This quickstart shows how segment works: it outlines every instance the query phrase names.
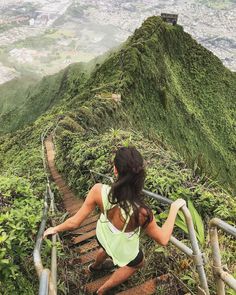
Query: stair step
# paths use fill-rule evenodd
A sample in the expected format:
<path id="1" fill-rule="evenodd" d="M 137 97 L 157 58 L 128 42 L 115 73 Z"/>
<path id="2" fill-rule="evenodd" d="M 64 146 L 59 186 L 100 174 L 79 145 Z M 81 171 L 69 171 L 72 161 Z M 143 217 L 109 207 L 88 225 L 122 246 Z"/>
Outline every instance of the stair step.
<path id="1" fill-rule="evenodd" d="M 149 295 L 154 294 L 156 290 L 157 284 L 157 280 L 156 278 L 154 279 L 149 280 L 142 284 L 129 289 L 121 292 L 117 293 L 117 295 L 131 295 L 129 294 L 136 295 L 144 295 L 142 294 Z"/>
<path id="2" fill-rule="evenodd" d="M 73 244 L 77 244 L 90 238 L 94 237 L 96 234 L 96 230 L 92 230 L 92 231 L 86 233 L 78 237 L 73 238 Z"/>
<path id="3" fill-rule="evenodd" d="M 78 229 L 73 231 L 72 233 L 75 234 L 82 234 L 89 231 L 94 230 L 96 227 L 97 222 L 92 222 L 94 223 L 91 223 L 85 226 L 81 227 Z"/>
<path id="4" fill-rule="evenodd" d="M 98 249 L 92 251 L 85 253 L 87 254 L 82 255 L 81 254 L 79 258 L 82 264 L 85 264 L 94 260 L 95 260 L 96 257 L 98 252 Z"/>
<path id="5" fill-rule="evenodd" d="M 110 278 L 111 274 L 104 276 L 98 279 L 87 284 L 86 285 L 85 287 L 87 292 L 92 293 L 99 289 L 106 281 Z"/>
<path id="6" fill-rule="evenodd" d="M 82 254 L 87 252 L 93 249 L 98 247 L 99 246 L 96 240 L 94 238 L 93 240 L 78 247 L 78 249 L 76 249 L 76 251 Z"/>
<path id="7" fill-rule="evenodd" d="M 68 192 L 70 193 L 66 194 L 66 197 L 65 195 L 63 199 L 64 201 L 71 200 L 72 202 L 76 202 L 81 201 L 82 204 L 84 202 L 78 198 L 79 199 L 75 199 L 74 194 L 72 192 Z"/>
<path id="8" fill-rule="evenodd" d="M 80 225 L 83 226 L 84 226 L 98 220 L 98 219 L 100 215 L 98 214 L 96 215 L 94 215 L 90 217 L 83 221 L 84 222 Z"/>
<path id="9" fill-rule="evenodd" d="M 132 294 L 137 295 L 143 295 L 143 294 L 147 295 L 151 295 L 155 293 L 158 283 L 164 283 L 168 281 L 170 277 L 170 274 L 165 274 L 160 276 L 157 278 L 151 279 L 147 281 L 142 284 L 121 292 L 117 293 L 117 295 L 128 295 Z"/>

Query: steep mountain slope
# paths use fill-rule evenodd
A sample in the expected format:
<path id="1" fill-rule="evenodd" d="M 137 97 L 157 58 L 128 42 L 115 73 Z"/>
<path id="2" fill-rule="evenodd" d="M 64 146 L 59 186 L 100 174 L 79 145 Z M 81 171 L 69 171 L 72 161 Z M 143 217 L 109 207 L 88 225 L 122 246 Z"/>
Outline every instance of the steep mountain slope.
<path id="1" fill-rule="evenodd" d="M 95 94 L 101 94 L 118 92 L 122 94 L 122 103 L 120 114 L 125 114 L 134 127 L 141 130 L 151 137 L 157 135 L 176 149 L 197 172 L 203 172 L 216 178 L 226 187 L 235 189 L 236 165 L 236 137 L 235 133 L 236 119 L 236 73 L 231 72 L 223 66 L 220 60 L 194 40 L 179 26 L 172 26 L 163 22 L 160 17 L 151 17 L 117 50 L 88 64 L 89 72 L 83 64 L 73 65 L 56 75 L 47 77 L 30 92 L 25 102 L 18 108 L 2 115 L 0 119 L 1 132 L 15 130 L 25 124 L 33 122 L 38 116 L 64 98 L 69 102 L 64 110 L 73 110 L 77 103 L 81 106 L 81 100 L 93 100 Z"/>
<path id="2" fill-rule="evenodd" d="M 0 115 L 9 111 L 13 108 L 15 108 L 23 103 L 27 95 L 27 91 L 31 85 L 32 85 L 38 81 L 37 77 L 28 76 L 24 76 L 24 77 L 14 79 L 1 85 L 0 86 Z"/>
<path id="3" fill-rule="evenodd" d="M 46 182 L 41 159 L 40 133 L 46 128 L 56 129 L 55 134 L 57 153 L 57 166 L 71 187 L 81 195 L 85 194 L 92 182 L 88 169 L 92 168 L 107 174 L 111 173 L 111 164 L 112 150 L 121 145 L 134 144 L 141 150 L 147 161 L 147 175 L 146 188 L 174 199 L 181 197 L 192 200 L 194 204 L 205 220 L 214 215 L 235 224 L 236 199 L 211 179 L 207 179 L 209 174 L 234 189 L 235 161 L 233 151 L 235 147 L 235 135 L 233 131 L 235 123 L 235 103 L 236 79 L 235 74 L 226 69 L 214 55 L 200 46 L 178 26 L 173 27 L 162 22 L 159 17 L 152 17 L 147 20 L 121 48 L 108 54 L 103 62 L 104 56 L 89 65 L 89 70 L 79 64 L 70 67 L 67 71 L 45 79 L 39 84 L 25 104 L 25 109 L 20 109 L 5 127 L 11 130 L 30 122 L 34 123 L 13 133 L 0 137 L 0 166 L 1 170 L 0 185 L 1 190 L 0 197 L 1 210 L 0 227 L 0 277 L 5 278 L 0 284 L 0 290 L 4 290 L 4 294 L 35 294 L 37 288 L 32 264 L 27 263 L 33 248 L 40 209 L 43 204 L 42 198 Z M 222 237 L 225 247 L 224 257 L 233 271 L 235 244 L 229 239 Z M 122 93 L 122 102 L 115 102 L 111 96 L 113 92 Z M 159 213 L 159 206 L 153 202 L 153 210 Z M 182 274 L 192 271 L 192 266 L 183 270 Z M 155 273 L 158 265 L 154 265 L 150 273 Z M 184 160 L 193 165 L 192 171 Z M 60 272 L 62 282 L 66 276 Z M 205 251 L 209 254 L 208 245 L 205 245 Z M 73 274 L 69 274 L 68 280 L 73 279 Z M 63 273 L 63 267 L 57 268 Z M 61 291 L 66 292 L 61 284 Z M 16 120 L 19 126 L 13 124 Z"/>
<path id="4" fill-rule="evenodd" d="M 42 114 L 49 110 L 62 99 L 67 99 L 73 97 L 78 91 L 86 77 L 86 73 L 84 69 L 83 63 L 78 63 L 70 66 L 56 74 L 45 77 L 39 82 L 29 86 L 22 90 L 17 92 L 17 88 L 19 88 L 19 83 L 25 83 L 22 80 L 18 81 L 17 87 L 12 92 L 12 83 L 10 82 L 3 86 L 5 94 L 4 99 L 11 98 L 5 111 L 3 109 L 0 113 L 0 134 L 13 131 L 33 122 Z M 13 102 L 18 99 L 17 103 Z M 28 84 L 28 80 L 26 84 Z"/>
<path id="5" fill-rule="evenodd" d="M 134 34 L 126 43 L 121 50 L 105 61 L 91 76 L 87 83 L 92 92 L 118 91 L 122 93 L 123 102 L 122 104 L 134 126 L 144 131 L 151 136 L 157 134 L 174 147 L 192 165 L 197 169 L 217 178 L 227 187 L 228 185 L 235 188 L 236 166 L 235 154 L 236 150 L 236 138 L 235 134 L 236 118 L 236 73 L 231 72 L 223 66 L 219 59 L 192 39 L 190 35 L 183 32 L 182 28 L 178 26 L 174 27 L 164 23 L 159 17 L 153 17 L 147 20 L 140 29 L 136 30 Z"/>

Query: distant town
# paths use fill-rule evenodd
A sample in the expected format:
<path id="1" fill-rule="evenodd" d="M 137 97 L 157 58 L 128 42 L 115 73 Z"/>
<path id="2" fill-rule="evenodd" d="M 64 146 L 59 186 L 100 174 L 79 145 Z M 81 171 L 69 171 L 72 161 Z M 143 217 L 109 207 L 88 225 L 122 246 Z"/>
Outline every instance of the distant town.
<path id="1" fill-rule="evenodd" d="M 41 6 L 38 10 L 37 8 L 35 10 L 29 11 L 26 7 L 22 6 L 24 2 L 29 3 L 29 1 L 19 0 L 9 0 L 7 1 L 3 1 L 0 8 L 4 13 L 4 9 L 11 6 L 11 13 L 17 13 L 13 16 L 9 16 L 6 14 L 1 14 L 0 25 L 15 24 L 22 25 L 37 26 L 35 27 L 42 26 L 51 26 L 57 18 L 64 14 L 69 6 L 70 6 L 72 2 L 71 0 L 57 1 L 52 1 L 44 0 L 40 1 Z M 39 2 L 39 1 L 32 1 L 31 0 L 32 4 Z"/>
<path id="2" fill-rule="evenodd" d="M 163 12 L 179 14 L 178 22 L 188 32 L 202 44 L 217 55 L 227 67 L 236 71 L 236 4 L 217 1 L 217 6 L 206 4 L 211 1 L 183 0 L 160 0 L 157 4 L 157 0 L 123 1 L 110 0 L 106 1 L 94 0 L 89 1 L 81 0 L 6 0 L 0 2 L 0 84 L 26 73 L 33 73 L 42 76 L 56 72 L 70 63 L 80 61 L 87 61 L 96 56 L 101 54 L 124 41 L 149 15 L 159 15 Z"/>

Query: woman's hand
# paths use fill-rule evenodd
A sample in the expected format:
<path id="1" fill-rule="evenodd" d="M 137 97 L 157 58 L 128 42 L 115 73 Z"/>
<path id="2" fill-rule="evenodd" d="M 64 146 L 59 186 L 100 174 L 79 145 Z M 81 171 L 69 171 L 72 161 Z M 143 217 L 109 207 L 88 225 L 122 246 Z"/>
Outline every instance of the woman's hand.
<path id="1" fill-rule="evenodd" d="M 172 208 L 178 211 L 182 206 L 186 205 L 186 203 L 184 199 L 178 199 L 171 204 L 171 208 Z"/>
<path id="2" fill-rule="evenodd" d="M 47 237 L 45 236 L 56 234 L 57 232 L 55 229 L 55 227 L 52 227 L 48 228 L 45 232 L 44 230 L 43 238 Z"/>

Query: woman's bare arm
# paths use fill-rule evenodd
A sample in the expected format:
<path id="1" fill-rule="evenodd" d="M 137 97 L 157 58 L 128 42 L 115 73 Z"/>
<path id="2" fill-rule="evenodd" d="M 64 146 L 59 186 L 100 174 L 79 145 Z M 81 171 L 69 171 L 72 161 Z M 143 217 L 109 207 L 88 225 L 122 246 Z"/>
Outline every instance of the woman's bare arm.
<path id="1" fill-rule="evenodd" d="M 86 219 L 91 212 L 95 209 L 96 205 L 100 203 L 99 197 L 101 200 L 101 185 L 102 184 L 98 183 L 92 187 L 87 196 L 82 206 L 75 215 L 71 217 L 64 222 L 54 227 L 51 227 L 47 229 L 44 233 L 44 238 L 48 235 L 54 234 L 60 232 L 68 230 L 72 230 L 78 228 L 82 222 Z"/>
<path id="2" fill-rule="evenodd" d="M 158 243 L 164 246 L 166 246 L 168 243 L 170 239 L 174 227 L 175 221 L 178 211 L 182 206 L 186 205 L 185 201 L 183 199 L 179 199 L 177 200 L 171 204 L 171 206 L 168 217 L 162 227 L 159 227 L 156 223 L 154 217 L 153 219 L 148 225 L 145 229 L 145 233 L 150 237 L 156 241 Z"/>

